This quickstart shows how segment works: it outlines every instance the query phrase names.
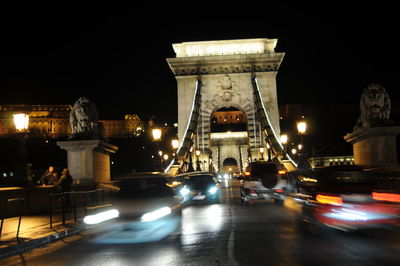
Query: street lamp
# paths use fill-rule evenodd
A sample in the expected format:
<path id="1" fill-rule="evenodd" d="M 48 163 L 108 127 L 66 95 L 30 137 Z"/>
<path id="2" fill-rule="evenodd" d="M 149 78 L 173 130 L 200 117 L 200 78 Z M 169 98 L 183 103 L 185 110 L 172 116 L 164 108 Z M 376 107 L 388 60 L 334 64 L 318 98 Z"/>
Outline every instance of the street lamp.
<path id="1" fill-rule="evenodd" d="M 284 151 L 286 155 L 286 145 L 288 141 L 288 135 L 284 134 L 282 134 L 280 138 L 280 140 L 283 145 Z"/>
<path id="2" fill-rule="evenodd" d="M 300 143 L 298 147 L 299 149 L 298 153 L 299 159 L 298 168 L 309 168 L 309 164 L 308 163 L 304 157 L 305 153 L 304 150 L 303 135 L 305 135 L 307 130 L 307 123 L 303 120 L 297 122 L 297 129 L 298 133 L 300 136 Z"/>
<path id="3" fill-rule="evenodd" d="M 301 121 L 297 122 L 297 127 L 299 134 L 305 134 L 307 127 L 307 123 L 304 121 Z"/>
<path id="4" fill-rule="evenodd" d="M 201 153 L 200 150 L 196 150 L 196 159 L 197 157 L 196 164 L 196 171 L 201 171 L 200 165 L 200 161 L 199 158 Z"/>
<path id="5" fill-rule="evenodd" d="M 153 128 L 152 131 L 153 140 L 157 142 L 161 140 L 161 137 L 162 133 L 161 129 L 157 128 Z"/>
<path id="6" fill-rule="evenodd" d="M 191 148 L 190 146 L 189 153 L 189 165 L 187 171 L 188 172 L 194 172 L 192 157 L 193 145 Z"/>
<path id="7" fill-rule="evenodd" d="M 29 115 L 24 113 L 17 113 L 13 115 L 13 120 L 16 130 L 16 135 L 18 139 L 19 148 L 17 157 L 18 156 L 16 168 L 17 172 L 17 176 L 22 176 L 24 179 L 24 181 L 31 181 L 30 174 L 30 164 L 26 161 L 28 161 L 28 154 L 25 145 L 25 140 L 27 136 L 28 132 L 29 119 Z"/>
<path id="8" fill-rule="evenodd" d="M 303 119 L 302 121 L 298 121 L 297 123 L 297 127 L 298 133 L 300 136 L 300 146 L 301 144 L 303 148 L 304 143 L 303 145 L 303 136 L 306 132 L 307 128 L 307 124 Z"/>
<path id="9" fill-rule="evenodd" d="M 264 147 L 260 147 L 259 151 L 260 151 L 261 156 L 260 160 L 263 161 L 264 160 L 263 155 L 265 150 Z"/>
<path id="10" fill-rule="evenodd" d="M 159 145 L 160 147 L 159 141 L 160 143 L 162 133 L 161 129 L 157 128 L 153 128 L 152 131 L 153 140 L 155 141 L 157 146 L 157 150 L 159 150 Z M 155 170 L 158 171 L 162 171 L 162 166 L 161 162 L 162 158 L 162 153 L 163 152 L 159 151 L 159 156 L 158 160 L 156 160 Z"/>
<path id="11" fill-rule="evenodd" d="M 24 113 L 18 113 L 13 115 L 13 119 L 16 129 L 17 132 L 27 132 L 29 123 L 29 115 Z"/>
<path id="12" fill-rule="evenodd" d="M 178 156 L 177 151 L 179 147 L 179 140 L 177 139 L 173 139 L 171 142 L 172 147 L 174 151 L 174 164 L 178 164 Z"/>
<path id="13" fill-rule="evenodd" d="M 174 150 L 177 150 L 179 146 L 179 140 L 177 139 L 173 139 L 171 142 L 172 146 Z"/>
<path id="14" fill-rule="evenodd" d="M 266 146 L 268 151 L 268 161 L 271 161 L 272 159 L 272 154 L 271 147 L 268 142 L 267 144 L 266 142 Z"/>

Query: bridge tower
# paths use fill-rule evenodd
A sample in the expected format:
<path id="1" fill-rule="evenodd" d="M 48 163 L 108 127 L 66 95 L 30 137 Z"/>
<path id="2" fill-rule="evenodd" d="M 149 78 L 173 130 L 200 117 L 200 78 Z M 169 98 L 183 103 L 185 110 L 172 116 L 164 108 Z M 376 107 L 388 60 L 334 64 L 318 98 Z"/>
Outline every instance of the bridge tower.
<path id="1" fill-rule="evenodd" d="M 280 133 L 276 78 L 284 53 L 275 52 L 277 39 L 258 38 L 253 39 L 189 42 L 177 43 L 172 45 L 176 54 L 176 58 L 168 58 L 167 61 L 177 81 L 178 99 L 178 137 L 180 141 L 180 147 L 178 151 L 179 159 L 183 168 L 185 161 L 200 162 L 201 170 L 209 171 L 214 166 L 217 171 L 223 171 L 225 162 L 236 163 L 238 168 L 242 170 L 250 160 L 267 159 L 268 151 L 260 155 L 260 147 L 269 147 L 276 158 L 283 160 L 290 159 L 284 151 L 279 139 Z M 246 125 L 234 131 L 221 132 L 215 129 L 215 123 L 221 123 L 221 119 L 227 119 L 234 123 L 228 112 L 228 116 L 224 117 L 219 114 L 227 110 L 234 110 L 237 115 L 244 118 L 239 121 Z M 200 155 L 196 156 L 196 150 L 200 151 Z"/>

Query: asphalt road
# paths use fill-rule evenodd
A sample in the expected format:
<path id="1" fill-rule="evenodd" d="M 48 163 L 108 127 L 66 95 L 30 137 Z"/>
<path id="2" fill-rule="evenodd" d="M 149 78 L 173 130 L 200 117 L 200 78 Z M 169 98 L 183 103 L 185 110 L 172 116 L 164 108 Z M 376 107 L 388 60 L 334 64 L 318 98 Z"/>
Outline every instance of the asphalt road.
<path id="1" fill-rule="evenodd" d="M 183 212 L 183 220 L 181 232 L 176 233 L 163 240 L 156 242 L 136 244 L 98 244 L 95 240 L 100 238 L 99 228 L 87 230 L 83 234 L 75 235 L 19 256 L 11 257 L 0 261 L 0 265 L 161 265 L 336 265 L 400 265 L 400 234 L 394 231 L 384 232 L 370 232 L 346 233 L 333 231 L 320 234 L 310 234 L 300 230 L 296 222 L 296 212 L 290 204 L 279 206 L 271 202 L 258 203 L 247 207 L 240 206 L 238 183 L 234 182 L 222 182 L 223 187 L 223 199 L 221 204 L 198 204 L 186 207 Z"/>

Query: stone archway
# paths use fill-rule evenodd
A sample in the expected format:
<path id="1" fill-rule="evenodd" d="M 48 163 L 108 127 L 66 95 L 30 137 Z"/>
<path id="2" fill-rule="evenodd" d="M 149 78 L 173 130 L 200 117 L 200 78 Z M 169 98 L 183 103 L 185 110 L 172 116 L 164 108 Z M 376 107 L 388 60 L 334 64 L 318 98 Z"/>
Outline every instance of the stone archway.
<path id="1" fill-rule="evenodd" d="M 226 172 L 233 173 L 240 172 L 240 169 L 238 163 L 236 159 L 231 157 L 229 157 L 225 159 L 222 164 L 222 172 Z"/>
<path id="2" fill-rule="evenodd" d="M 277 100 L 276 75 L 285 53 L 275 53 L 275 47 L 277 43 L 277 39 L 260 38 L 256 39 L 217 41 L 192 42 L 172 44 L 177 57 L 167 59 L 169 65 L 176 78 L 178 90 L 178 139 L 190 138 L 190 144 L 201 151 L 200 159 L 209 162 L 218 162 L 218 171 L 223 167 L 222 161 L 229 157 L 236 158 L 240 168 L 244 167 L 243 163 L 248 158 L 258 158 L 259 146 L 265 146 L 266 132 L 262 131 L 260 122 L 256 116 L 256 102 L 254 94 L 254 79 L 257 79 L 257 89 L 260 95 L 264 110 L 268 113 L 268 123 L 273 129 L 275 135 L 280 136 L 279 115 Z M 233 143 L 217 141 L 213 142 L 211 131 L 211 116 L 214 111 L 227 106 L 236 107 L 244 113 L 247 119 L 246 141 Z M 185 135 L 190 128 L 190 136 Z M 191 117 L 195 113 L 195 118 Z"/>

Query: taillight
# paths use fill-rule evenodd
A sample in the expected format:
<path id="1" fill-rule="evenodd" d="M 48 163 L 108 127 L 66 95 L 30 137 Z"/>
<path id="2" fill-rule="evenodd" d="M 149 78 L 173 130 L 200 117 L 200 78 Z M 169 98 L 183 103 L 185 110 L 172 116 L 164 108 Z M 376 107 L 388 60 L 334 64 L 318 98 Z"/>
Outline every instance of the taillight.
<path id="1" fill-rule="evenodd" d="M 275 192 L 278 193 L 282 193 L 284 191 L 281 189 L 276 189 Z"/>
<path id="2" fill-rule="evenodd" d="M 318 202 L 326 204 L 338 205 L 342 205 L 343 203 L 343 202 L 342 198 L 336 196 L 332 196 L 317 194 L 316 199 Z"/>
<path id="3" fill-rule="evenodd" d="M 250 190 L 249 193 L 252 194 L 256 194 L 256 191 L 254 190 Z"/>
<path id="4" fill-rule="evenodd" d="M 384 201 L 395 202 L 399 202 L 400 204 L 400 194 L 386 193 L 373 192 L 372 195 L 373 199 L 376 200 Z"/>
<path id="5" fill-rule="evenodd" d="M 278 174 L 283 174 L 281 175 L 286 174 L 286 171 L 284 170 L 280 170 L 279 169 Z"/>

